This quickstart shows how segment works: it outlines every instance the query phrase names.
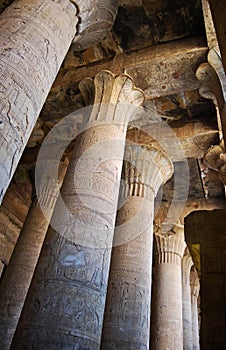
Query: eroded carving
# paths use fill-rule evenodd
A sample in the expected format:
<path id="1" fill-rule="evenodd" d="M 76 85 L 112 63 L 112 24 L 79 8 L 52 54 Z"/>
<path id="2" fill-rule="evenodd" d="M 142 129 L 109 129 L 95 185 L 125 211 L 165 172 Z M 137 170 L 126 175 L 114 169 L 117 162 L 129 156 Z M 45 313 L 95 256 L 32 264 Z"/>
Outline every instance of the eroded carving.
<path id="1" fill-rule="evenodd" d="M 118 209 L 112 254 L 107 297 L 101 347 L 103 350 L 115 348 L 122 349 L 134 348 L 138 349 L 148 349 L 149 345 L 151 278 L 153 227 L 154 198 L 161 184 L 169 179 L 173 172 L 172 164 L 161 148 L 142 145 L 133 145 L 127 144 L 125 152 L 122 176 L 121 195 L 121 200 L 124 204 Z M 132 224 L 132 218 L 137 217 L 136 223 Z"/>
<path id="2" fill-rule="evenodd" d="M 118 1 L 112 0 L 93 0 L 88 2 L 81 0 L 77 0 L 76 5 L 78 8 L 78 14 L 80 21 L 78 28 L 78 32 L 74 39 L 74 46 L 77 51 L 85 49 L 96 44 L 106 37 L 112 26 L 114 22 L 117 12 L 118 5 Z"/>
<path id="3" fill-rule="evenodd" d="M 14 3 L 6 9 L 0 18 L 1 31 L 0 36 L 1 45 L 0 54 L 1 77 L 0 88 L 1 101 L 0 106 L 1 113 L 0 124 L 1 188 L 0 186 L 0 201 L 1 201 L 11 179 L 23 151 L 26 145 L 40 111 L 45 101 L 48 92 L 52 84 L 72 40 L 76 32 L 76 26 L 78 19 L 76 16 L 77 11 L 74 5 L 72 10 L 72 3 L 68 1 L 63 1 L 59 2 L 53 1 L 45 2 L 39 1 L 35 4 L 25 0 L 21 0 Z"/>
<path id="4" fill-rule="evenodd" d="M 226 155 L 225 151 L 222 146 L 218 145 L 214 145 L 216 146 L 212 146 L 205 154 L 203 159 L 205 164 L 211 169 L 215 171 L 217 171 L 216 172 L 223 183 L 226 184 Z"/>
<path id="5" fill-rule="evenodd" d="M 94 88 L 94 104 L 86 118 L 87 124 L 83 132 L 79 134 L 75 140 L 73 153 L 64 182 L 61 193 L 66 209 L 59 198 L 50 224 L 54 226 L 49 228 L 36 271 L 23 311 L 12 348 L 25 347 L 32 342 L 34 348 L 40 349 L 40 342 L 45 349 L 50 340 L 47 333 L 39 340 L 40 334 L 33 337 L 40 325 L 46 324 L 48 328 L 54 318 L 57 324 L 50 331 L 56 334 L 52 342 L 54 349 L 59 349 L 58 338 L 62 338 L 61 348 L 74 347 L 76 337 L 76 346 L 83 348 L 88 342 L 91 349 L 99 349 L 102 326 L 111 250 L 118 196 L 127 123 L 135 106 L 139 106 L 144 101 L 144 93 L 135 87 L 132 80 L 128 75 L 114 76 L 111 72 L 105 71 L 97 74 L 93 82 L 89 78 L 80 84 L 81 93 L 88 104 L 92 101 Z M 126 106 L 120 109 L 121 103 Z M 69 335 L 73 334 L 73 340 Z"/>

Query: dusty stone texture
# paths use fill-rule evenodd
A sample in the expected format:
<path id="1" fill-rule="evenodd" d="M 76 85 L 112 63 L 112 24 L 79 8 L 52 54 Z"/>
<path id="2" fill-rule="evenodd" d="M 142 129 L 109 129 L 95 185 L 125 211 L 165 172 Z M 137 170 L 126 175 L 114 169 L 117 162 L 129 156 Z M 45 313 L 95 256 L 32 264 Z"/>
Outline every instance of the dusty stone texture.
<path id="1" fill-rule="evenodd" d="M 3 261 L 0 260 L 0 281 L 5 267 L 6 266 L 3 262 Z"/>
<path id="2" fill-rule="evenodd" d="M 183 349 L 186 350 L 193 350 L 192 328 L 192 320 L 191 299 L 190 274 L 191 268 L 193 264 L 193 261 L 188 249 L 186 247 L 184 255 L 182 259 L 182 305 L 183 327 Z"/>
<path id="3" fill-rule="evenodd" d="M 93 82 L 90 78 L 82 83 L 80 87 L 87 102 L 90 101 L 90 94 L 93 86 L 95 90 L 95 103 L 91 111 L 85 130 L 76 138 L 72 158 L 62 188 L 62 196 L 67 209 L 63 207 L 59 198 L 52 219 L 55 224 L 56 230 L 50 226 L 47 234 L 36 270 L 13 342 L 12 349 L 24 349 L 32 343 L 34 349 L 46 348 L 56 350 L 72 348 L 76 345 L 80 349 L 99 349 L 106 293 L 112 241 L 113 237 L 122 161 L 124 150 L 126 127 L 134 105 L 139 106 L 143 101 L 144 97 L 141 90 L 134 88 L 131 78 L 126 75 L 115 77 L 108 71 L 98 73 Z"/>
<path id="4" fill-rule="evenodd" d="M 183 226 L 178 224 L 174 226 L 173 231 L 163 235 L 158 226 L 155 236 L 156 258 L 154 266 L 153 296 L 152 303 L 151 337 L 151 348 L 154 350 L 160 350 L 165 349 L 172 350 L 176 349 L 181 350 L 183 349 L 183 334 L 182 311 L 182 291 L 181 268 L 181 262 L 184 252 L 185 247 Z"/>
<path id="5" fill-rule="evenodd" d="M 185 235 L 191 255 L 200 253 L 201 271 L 200 288 L 201 310 L 200 347 L 204 349 L 224 349 L 226 346 L 226 341 L 224 333 L 226 327 L 225 320 L 226 305 L 225 300 L 226 287 L 225 272 L 225 254 L 226 248 L 225 225 L 225 218 L 226 210 L 216 210 L 209 211 L 204 210 L 190 213 L 185 219 Z"/>
<path id="6" fill-rule="evenodd" d="M 78 9 L 78 14 L 79 20 L 78 27 L 78 31 L 73 41 L 73 49 L 77 51 L 86 49 L 86 48 L 94 46 L 97 43 L 104 39 L 108 32 L 111 28 L 114 22 L 117 13 L 118 5 L 118 0 L 96 0 L 90 1 L 76 0 L 76 5 Z"/>
<path id="7" fill-rule="evenodd" d="M 218 56 L 219 53 L 217 48 L 212 48 L 208 54 L 208 59 L 209 63 L 202 63 L 196 71 L 196 76 L 198 80 L 202 83 L 199 89 L 199 92 L 202 97 L 213 100 L 216 107 L 219 112 L 220 118 L 221 128 L 220 126 L 220 131 L 223 135 L 224 142 L 226 138 L 226 126 L 225 103 L 225 92 L 224 92 L 226 84 L 225 77 L 221 60 Z"/>
<path id="8" fill-rule="evenodd" d="M 225 30 L 225 17 L 226 13 L 225 4 L 223 0 L 209 0 L 210 7 L 216 32 L 219 45 L 222 57 L 222 59 L 225 72 L 226 70 L 226 56 L 225 39 L 226 35 Z"/>
<path id="9" fill-rule="evenodd" d="M 199 313 L 198 306 L 198 299 L 200 288 L 199 278 L 197 272 L 195 268 L 194 267 L 191 271 L 190 277 L 191 291 L 191 302 L 192 322 L 192 336 L 193 350 L 200 350 L 199 333 L 199 318 L 198 311 Z"/>
<path id="10" fill-rule="evenodd" d="M 160 49 L 158 45 L 139 50 L 127 54 L 123 53 L 114 57 L 110 60 L 101 60 L 98 62 L 94 62 L 90 65 L 85 65 L 81 66 L 75 65 L 69 69 L 61 69 L 56 79 L 52 88 L 52 92 L 59 92 L 61 88 L 65 91 L 73 88 L 75 83 L 80 81 L 88 76 L 93 77 L 101 70 L 107 69 L 112 71 L 115 74 L 121 74 L 125 72 L 132 76 L 136 85 L 143 89 L 148 99 L 180 92 L 199 88 L 200 82 L 194 77 L 194 72 L 201 63 L 206 60 L 207 48 L 204 40 L 199 38 L 189 38 L 184 40 L 178 40 L 177 45 L 173 42 L 163 44 Z"/>
<path id="11" fill-rule="evenodd" d="M 11 255 L 27 214 L 31 201 L 31 186 L 26 167 L 21 165 L 17 170 L 9 187 L 7 191 L 1 206 L 0 207 L 0 260 L 7 266 L 10 260 Z"/>
<path id="12" fill-rule="evenodd" d="M 210 8 L 210 5 L 208 0 L 201 0 L 202 6 L 203 17 L 205 26 L 206 36 L 209 49 L 218 45 L 215 28 L 214 25 L 212 16 Z"/>
<path id="13" fill-rule="evenodd" d="M 1 338 L 0 349 L 5 350 L 10 349 L 11 342 L 20 316 L 33 275 L 39 256 L 54 208 L 57 197 L 56 192 L 61 185 L 66 171 L 66 164 L 61 163 L 59 169 L 59 183 L 54 183 L 51 179 L 51 167 L 48 166 L 49 183 L 43 183 L 39 177 L 39 188 L 37 189 L 39 196 L 34 199 L 31 205 L 22 229 L 14 249 L 8 266 L 0 287 L 0 334 Z M 46 161 L 39 165 L 42 169 L 42 174 L 47 170 Z M 45 216 L 42 210 L 43 206 L 45 209 Z"/>
<path id="14" fill-rule="evenodd" d="M 117 212 L 116 227 L 114 238 L 114 246 L 112 252 L 104 321 L 101 345 L 101 349 L 105 350 L 114 348 L 123 350 L 132 349 L 149 349 L 150 319 L 151 283 L 152 267 L 153 218 L 154 208 L 154 198 L 161 184 L 167 181 L 173 175 L 173 167 L 171 162 L 161 148 L 144 148 L 141 146 L 126 146 L 124 165 L 122 175 L 122 180 L 126 182 L 121 186 L 121 194 L 119 203 L 123 200 L 124 204 Z M 132 221 L 136 218 L 136 222 Z"/>
<path id="15" fill-rule="evenodd" d="M 71 42 L 76 32 L 76 26 L 78 22 L 76 4 L 69 0 L 65 1 L 56 1 L 36 0 L 32 2 L 25 0 L 14 1 L 1 15 L 0 20 L 1 31 L 0 36 L 1 48 L 0 52 L 1 80 L 1 89 L 0 93 L 1 97 L 0 144 L 0 154 L 1 158 L 0 175 L 1 180 L 0 187 L 0 201 L 1 201 L 9 184 L 41 109 L 62 62 L 67 52 Z"/>

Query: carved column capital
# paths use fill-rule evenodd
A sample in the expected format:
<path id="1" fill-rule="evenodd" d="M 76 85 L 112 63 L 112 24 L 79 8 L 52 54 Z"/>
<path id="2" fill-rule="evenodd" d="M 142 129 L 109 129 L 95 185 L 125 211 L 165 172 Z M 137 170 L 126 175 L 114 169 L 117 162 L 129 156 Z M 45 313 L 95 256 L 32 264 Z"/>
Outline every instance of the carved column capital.
<path id="1" fill-rule="evenodd" d="M 219 109 L 220 111 L 223 107 L 225 102 L 223 94 L 220 80 L 215 70 L 208 62 L 200 64 L 200 65 L 196 71 L 196 77 L 201 83 L 201 87 L 199 88 L 199 92 L 201 96 L 208 99 L 212 99 L 214 103 Z"/>
<path id="2" fill-rule="evenodd" d="M 108 70 L 104 71 L 97 73 L 94 79 L 87 78 L 82 81 L 79 85 L 80 90 L 86 104 L 87 105 L 93 105 L 92 111 L 89 120 L 89 125 L 100 123 L 108 123 L 112 122 L 119 125 L 127 126 L 129 120 L 136 118 L 136 109 L 144 103 L 145 96 L 142 90 L 135 87 L 133 80 L 129 75 L 123 74 L 116 76 Z"/>
<path id="3" fill-rule="evenodd" d="M 129 75 L 125 74 L 116 76 L 108 70 L 98 72 L 94 78 L 95 79 L 87 78 L 82 80 L 79 85 L 80 91 L 86 106 L 91 106 L 90 112 L 85 109 L 81 119 L 82 130 L 88 127 L 107 124 L 112 124 L 118 127 L 125 134 L 129 120 L 137 119 L 141 112 L 142 108 L 140 107 L 144 101 L 145 96 L 142 90 L 135 87 L 133 80 Z"/>
<path id="4" fill-rule="evenodd" d="M 117 14 L 118 6 L 118 0 L 94 0 L 90 1 L 78 0 L 71 0 L 71 2 L 75 3 L 78 10 L 79 23 L 78 28 L 78 32 L 75 37 L 73 47 L 76 51 L 83 50 L 89 47 L 93 46 L 105 38 L 105 37 L 110 30 L 114 22 L 115 18 Z"/>
<path id="5" fill-rule="evenodd" d="M 124 185 L 122 190 L 125 191 L 125 195 L 145 197 L 145 198 L 150 199 L 152 194 L 156 195 L 158 190 L 160 186 L 170 179 L 173 174 L 173 165 L 170 159 L 163 150 L 160 146 L 154 145 L 147 146 L 143 145 L 135 145 L 131 144 L 126 146 L 125 150 L 123 171 L 122 172 L 122 180 L 124 180 Z"/>
<path id="6" fill-rule="evenodd" d="M 158 262 L 159 264 L 164 263 L 169 263 L 179 265 L 181 265 L 181 259 L 183 256 L 186 245 L 184 239 L 184 226 L 179 224 L 176 224 L 171 231 L 166 234 L 161 233 L 161 229 L 162 228 L 157 225 L 155 225 L 155 239 L 156 253 L 158 257 Z"/>
<path id="7" fill-rule="evenodd" d="M 204 156 L 204 163 L 211 169 L 215 171 L 218 175 L 218 176 L 223 183 L 226 184 L 226 154 L 224 149 L 219 145 L 215 145 L 208 149 Z"/>
<path id="8" fill-rule="evenodd" d="M 182 283 L 185 284 L 189 284 L 190 282 L 190 274 L 191 268 L 193 264 L 193 261 L 189 251 L 188 247 L 186 247 L 185 250 L 182 260 Z"/>

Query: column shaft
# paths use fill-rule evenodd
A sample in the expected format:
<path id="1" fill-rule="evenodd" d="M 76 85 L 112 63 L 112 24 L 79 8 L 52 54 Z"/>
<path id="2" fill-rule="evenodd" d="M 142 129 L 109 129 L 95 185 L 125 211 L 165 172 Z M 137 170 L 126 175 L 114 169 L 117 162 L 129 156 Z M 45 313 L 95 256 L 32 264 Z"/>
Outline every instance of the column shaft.
<path id="1" fill-rule="evenodd" d="M 177 233 L 167 234 L 163 235 L 155 234 L 157 251 L 154 269 L 153 294 L 152 307 L 152 327 L 151 338 L 153 350 L 160 350 L 164 349 L 173 350 L 183 350 L 183 334 L 182 311 L 182 292 L 181 269 L 181 261 L 185 247 L 183 235 L 183 228 L 179 225 L 176 227 Z"/>
<path id="2" fill-rule="evenodd" d="M 223 64 L 225 72 L 226 72 L 226 53 L 225 38 L 226 40 L 225 26 L 226 10 L 224 0 L 209 0 L 211 10 L 213 18 L 213 20 L 216 31 L 218 41 L 221 52 Z"/>
<path id="3" fill-rule="evenodd" d="M 12 255 L 0 287 L 0 336 L 1 338 L 0 349 L 5 350 L 10 349 L 11 343 L 27 294 L 44 240 L 46 234 L 56 201 L 56 190 L 59 184 L 50 182 L 43 188 L 39 189 L 40 199 L 44 202 L 41 203 L 35 198 L 29 209 L 27 216 Z M 66 164 L 60 163 L 60 173 L 59 186 L 61 186 L 66 169 Z M 43 214 L 40 204 L 46 206 L 46 215 L 48 212 L 48 216 Z M 46 163 L 44 163 L 42 168 L 44 173 L 46 167 Z M 48 174 L 51 177 L 50 171 Z"/>
<path id="4" fill-rule="evenodd" d="M 152 229 L 153 215 L 154 195 L 153 193 L 151 202 L 140 197 L 130 197 L 127 203 L 118 213 L 116 226 L 122 224 L 125 219 L 129 220 L 131 216 L 135 214 L 137 210 L 145 205 L 146 210 L 141 212 L 142 218 L 148 223 L 149 220 L 149 227 L 136 238 L 125 244 L 113 248 L 106 303 L 104 323 L 101 346 L 102 350 L 112 349 L 113 345 L 117 349 L 123 350 L 142 349 L 148 350 L 149 346 L 150 320 L 150 313 L 152 261 L 152 244 L 153 234 Z"/>
<path id="5" fill-rule="evenodd" d="M 191 301 L 192 321 L 192 332 L 193 346 L 193 350 L 198 350 L 200 349 L 199 336 L 199 323 L 198 308 L 198 304 L 197 300 L 198 300 L 200 286 L 197 272 L 194 268 L 191 274 Z"/>
<path id="6" fill-rule="evenodd" d="M 193 350 L 192 329 L 192 320 L 191 301 L 191 297 L 190 276 L 190 270 L 193 263 L 192 259 L 187 248 L 186 247 L 185 253 L 182 260 L 182 304 L 183 326 L 183 349 L 186 350 Z"/>
<path id="7" fill-rule="evenodd" d="M 151 284 L 152 276 L 152 254 L 154 199 L 160 185 L 172 176 L 172 164 L 162 151 L 152 148 L 153 152 L 161 154 L 162 158 L 160 156 L 152 159 L 153 154 L 149 151 L 139 146 L 130 147 L 133 149 L 138 149 L 137 153 L 130 151 L 131 161 L 133 165 L 128 166 L 129 170 L 126 174 L 128 156 L 124 165 L 123 175 L 127 176 L 122 180 L 126 181 L 128 197 L 124 205 L 118 210 L 114 243 L 112 254 L 107 297 L 106 302 L 104 323 L 102 336 L 101 349 L 105 350 L 114 348 L 122 350 L 149 349 L 150 321 Z M 120 189 L 124 193 L 124 186 Z M 126 156 L 128 151 L 127 147 Z"/>
<path id="8" fill-rule="evenodd" d="M 0 17 L 0 28 L 1 26 L 0 39 L 1 46 L 0 53 L 0 62 L 1 72 L 0 77 L 1 85 L 0 96 L 1 98 L 0 107 L 1 114 L 0 123 L 0 203 L 8 186 L 40 112 L 49 91 L 63 60 L 76 33 L 76 28 L 78 20 L 76 2 L 68 0 L 55 1 L 39 0 L 32 1 L 26 0 L 17 0 L 2 13 Z"/>
<path id="9" fill-rule="evenodd" d="M 143 93 L 139 90 L 134 88 L 132 81 L 128 76 L 124 75 L 115 78 L 110 72 L 101 72 L 94 78 L 95 90 L 95 102 L 110 102 L 103 104 L 94 104 L 87 127 L 75 140 L 73 155 L 62 188 L 62 194 L 64 205 L 58 200 L 52 221 L 59 226 L 50 227 L 44 244 L 33 280 L 13 342 L 12 349 L 25 349 L 32 343 L 33 349 L 47 348 L 57 350 L 73 348 L 99 350 L 102 326 L 110 259 L 112 241 L 115 221 L 127 122 L 130 114 L 130 108 L 134 100 L 137 105 L 143 102 Z M 121 110 L 118 101 L 125 102 L 125 106 Z M 86 80 L 90 88 L 91 80 Z M 84 91 L 86 83 L 82 85 Z"/>

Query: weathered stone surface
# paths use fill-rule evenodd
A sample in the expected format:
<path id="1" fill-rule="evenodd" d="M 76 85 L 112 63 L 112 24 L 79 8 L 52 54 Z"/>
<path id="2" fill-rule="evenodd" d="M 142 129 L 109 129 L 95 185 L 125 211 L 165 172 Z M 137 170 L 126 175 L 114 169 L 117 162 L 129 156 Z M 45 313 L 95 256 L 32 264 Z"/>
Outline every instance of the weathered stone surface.
<path id="1" fill-rule="evenodd" d="M 103 39 L 111 28 L 114 22 L 117 12 L 117 5 L 118 1 L 112 0 L 99 0 L 89 1 L 77 0 L 75 2 L 78 9 L 78 15 L 79 21 L 76 35 L 73 41 L 73 48 L 77 51 L 85 49 L 94 45 Z"/>
<path id="2" fill-rule="evenodd" d="M 194 266 L 191 271 L 190 277 L 191 293 L 191 302 L 192 322 L 192 334 L 193 350 L 200 350 L 199 333 L 199 317 L 198 312 L 199 314 L 198 305 L 198 300 L 200 288 L 200 285 L 198 275 L 196 270 Z"/>
<path id="3" fill-rule="evenodd" d="M 52 92 L 56 92 L 63 88 L 65 91 L 71 87 L 75 86 L 75 83 L 80 81 L 88 76 L 93 77 L 99 71 L 105 69 L 110 70 L 115 74 L 119 74 L 125 71 L 132 76 L 137 86 L 145 91 L 146 97 L 151 98 L 176 93 L 181 91 L 195 89 L 201 86 L 193 74 L 201 62 L 206 61 L 207 48 L 203 39 L 194 39 L 187 39 L 182 41 L 178 41 L 176 46 L 174 43 L 167 43 L 161 46 L 161 49 L 157 46 L 152 47 L 129 53 L 128 55 L 123 54 L 117 55 L 111 60 L 106 60 L 102 62 L 98 62 L 86 67 L 76 67 L 69 69 L 62 69 L 59 73 L 52 88 Z M 190 69 L 188 69 L 188 61 Z"/>
<path id="4" fill-rule="evenodd" d="M 90 102 L 90 87 L 95 87 L 95 103 L 87 117 L 87 124 L 85 130 L 76 138 L 72 158 L 62 188 L 62 195 L 66 208 L 62 204 L 59 197 L 51 223 L 55 226 L 49 228 L 36 270 L 13 342 L 12 349 L 27 348 L 32 340 L 33 349 L 48 348 L 50 343 L 55 350 L 77 346 L 83 348 L 99 349 L 103 318 L 112 243 L 116 212 L 122 162 L 123 157 L 127 123 L 135 106 L 139 106 L 143 102 L 144 98 L 142 91 L 134 87 L 132 79 L 126 75 L 115 77 L 112 73 L 104 71 L 96 75 L 94 81 L 86 80 L 80 85 L 87 102 Z"/>
<path id="5" fill-rule="evenodd" d="M 225 218 L 226 210 L 213 210 L 211 211 L 201 211 L 193 212 L 185 218 L 185 237 L 192 255 L 200 254 L 201 268 L 201 278 L 200 282 L 201 300 L 201 313 L 202 317 L 201 322 L 201 348 L 208 349 L 223 349 L 226 345 L 226 341 L 224 335 L 224 330 L 226 326 L 224 317 L 226 310 L 225 296 L 226 290 L 225 269 L 226 253 Z M 200 266 L 197 266 L 197 268 L 200 274 Z M 198 245 L 199 249 L 196 249 Z"/>
<path id="6" fill-rule="evenodd" d="M 119 202 L 124 203 L 118 211 L 117 215 L 110 270 L 101 345 L 101 349 L 105 350 L 115 348 L 123 350 L 132 349 L 149 349 L 151 284 L 152 268 L 153 224 L 154 202 L 154 198 L 161 184 L 166 181 L 172 176 L 173 170 L 172 164 L 161 148 L 149 147 L 134 145 L 127 145 L 125 152 L 125 157 L 122 178 L 121 193 Z"/>
<path id="7" fill-rule="evenodd" d="M 39 170 L 45 180 L 48 178 L 49 182 L 43 183 L 41 176 L 38 180 L 40 185 L 36 188 L 38 199 L 36 196 L 31 205 L 22 229 L 19 237 L 17 241 L 11 257 L 10 262 L 0 286 L 0 331 L 1 339 L 0 349 L 5 350 L 10 349 L 11 342 L 22 310 L 38 259 L 54 208 L 57 197 L 57 192 L 62 183 L 66 170 L 66 164 L 59 164 L 59 183 L 53 181 L 53 174 L 51 174 L 51 167 L 49 163 L 46 168 L 46 161 L 38 164 Z M 43 212 L 43 206 L 45 209 L 45 215 Z M 47 169 L 48 174 L 44 173 Z"/>
<path id="8" fill-rule="evenodd" d="M 0 150 L 1 160 L 0 175 L 1 179 L 0 192 L 0 201 L 1 201 L 9 184 L 36 121 L 39 113 L 71 42 L 76 32 L 77 16 L 77 10 L 75 4 L 70 1 L 53 1 L 47 2 L 43 0 L 37 0 L 32 3 L 26 0 L 19 0 L 10 5 L 1 15 L 0 21 L 1 29 L 0 39 L 1 43 L 0 59 L 1 65 L 1 101 Z"/>
<path id="9" fill-rule="evenodd" d="M 216 30 L 217 37 L 221 52 L 224 69 L 226 72 L 226 56 L 225 39 L 226 34 L 224 29 L 225 27 L 225 18 L 226 12 L 225 5 L 223 0 L 218 1 L 214 0 L 209 0 L 209 2 L 213 18 L 214 25 Z"/>
<path id="10" fill-rule="evenodd" d="M 170 122 L 169 126 L 161 121 L 153 123 L 152 121 L 145 120 L 145 124 L 140 127 L 140 135 L 137 137 L 145 143 L 150 134 L 153 138 L 157 139 L 168 153 L 173 162 L 183 161 L 186 158 L 193 158 L 197 159 L 202 158 L 205 152 L 214 144 L 219 142 L 219 133 L 216 120 L 211 114 L 209 115 L 203 115 L 203 117 L 195 118 L 185 118 Z M 128 131 L 128 135 L 132 134 L 137 132 L 136 129 L 131 127 Z"/>
<path id="11" fill-rule="evenodd" d="M 182 309 L 181 260 L 183 256 L 185 247 L 183 226 L 179 224 L 173 228 L 172 232 L 168 232 L 167 234 L 162 234 L 160 229 L 157 225 L 157 229 L 155 233 L 155 250 L 156 256 L 154 264 L 153 296 L 152 303 L 151 337 L 152 348 L 156 350 L 169 349 L 183 349 L 183 334 Z"/>
<path id="12" fill-rule="evenodd" d="M 183 327 L 183 349 L 186 350 L 193 350 L 192 324 L 192 314 L 191 297 L 190 276 L 191 268 L 193 264 L 193 261 L 191 256 L 187 247 L 186 247 L 184 255 L 182 259 L 182 305 Z"/>

